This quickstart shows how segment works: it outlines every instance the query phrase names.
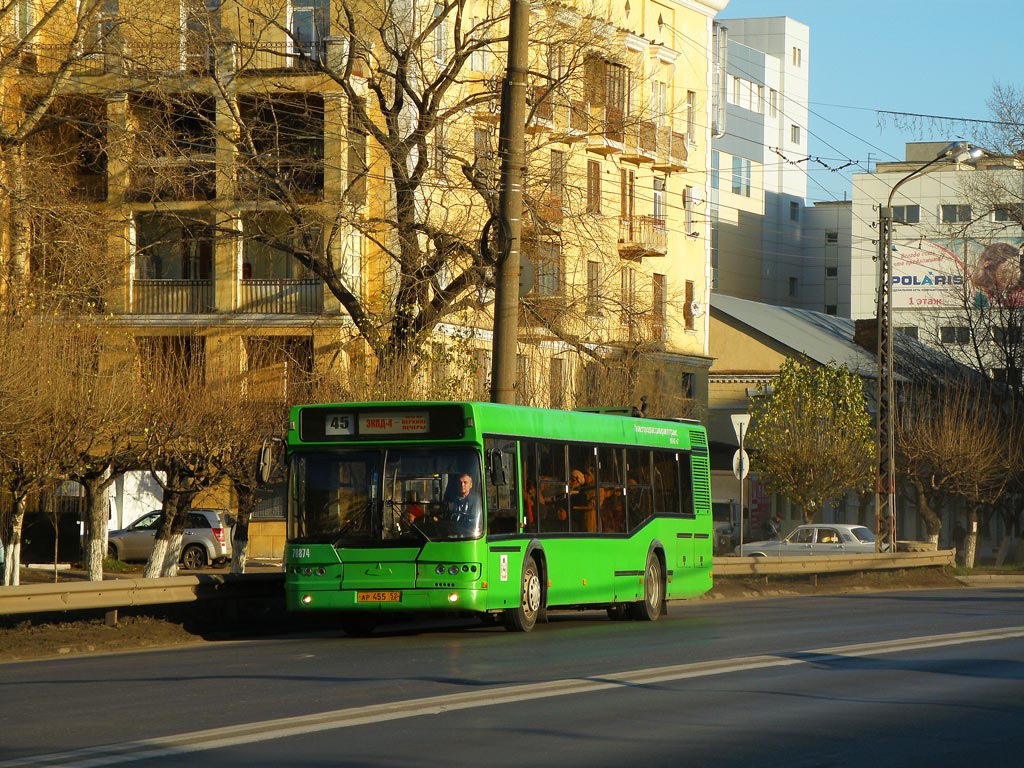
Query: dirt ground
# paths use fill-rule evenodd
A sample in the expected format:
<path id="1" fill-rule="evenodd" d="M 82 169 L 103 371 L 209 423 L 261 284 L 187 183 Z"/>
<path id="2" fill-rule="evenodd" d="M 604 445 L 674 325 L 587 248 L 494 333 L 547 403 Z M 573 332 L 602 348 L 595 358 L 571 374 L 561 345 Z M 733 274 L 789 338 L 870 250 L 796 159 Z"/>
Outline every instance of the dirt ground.
<path id="1" fill-rule="evenodd" d="M 0 663 L 42 658 L 151 649 L 256 637 L 285 631 L 285 622 L 271 613 L 229 621 L 222 610 L 209 610 L 192 604 L 120 612 L 115 626 L 107 626 L 102 610 L 86 617 L 82 613 L 39 616 L 0 616 Z M 901 573 L 873 573 L 846 575 L 819 576 L 815 585 L 810 577 L 730 578 L 717 580 L 713 589 L 701 600 L 745 600 L 797 595 L 814 595 L 899 589 L 959 588 L 963 586 L 948 571 L 937 569 L 915 569 Z M 53 581 L 52 573 L 25 570 L 22 582 Z M 64 574 L 63 579 L 82 578 L 73 574 Z M 294 629 L 294 619 L 289 619 L 288 628 Z"/>

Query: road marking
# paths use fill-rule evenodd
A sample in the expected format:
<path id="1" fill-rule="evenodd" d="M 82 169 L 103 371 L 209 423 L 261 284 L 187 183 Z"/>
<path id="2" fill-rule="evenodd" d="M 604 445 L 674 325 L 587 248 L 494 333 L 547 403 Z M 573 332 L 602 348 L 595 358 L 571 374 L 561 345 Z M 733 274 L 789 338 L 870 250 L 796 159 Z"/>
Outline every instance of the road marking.
<path id="1" fill-rule="evenodd" d="M 842 657 L 860 657 L 979 642 L 987 642 L 1024 637 L 1024 627 L 1005 628 L 928 636 L 801 651 L 786 656 L 764 655 L 644 669 L 580 679 L 565 679 L 395 702 L 264 721 L 162 737 L 80 749 L 0 762 L 0 768 L 59 766 L 63 768 L 92 768 L 167 757 L 386 721 L 531 700 L 725 674 L 756 669 L 814 663 L 819 659 Z"/>

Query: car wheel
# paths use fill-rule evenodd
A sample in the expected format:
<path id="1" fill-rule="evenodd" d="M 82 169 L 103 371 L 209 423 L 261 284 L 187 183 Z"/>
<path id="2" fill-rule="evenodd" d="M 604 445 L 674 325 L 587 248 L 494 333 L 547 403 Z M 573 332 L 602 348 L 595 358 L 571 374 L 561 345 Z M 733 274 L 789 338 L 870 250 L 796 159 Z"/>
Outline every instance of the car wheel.
<path id="1" fill-rule="evenodd" d="M 181 563 L 184 568 L 190 570 L 200 569 L 206 566 L 208 561 L 207 555 L 205 549 L 199 545 L 189 545 L 183 552 L 181 558 Z"/>
<path id="2" fill-rule="evenodd" d="M 107 555 L 108 559 L 115 560 L 119 559 L 117 550 L 115 546 L 111 544 L 112 545 L 108 545 L 107 551 Z"/>

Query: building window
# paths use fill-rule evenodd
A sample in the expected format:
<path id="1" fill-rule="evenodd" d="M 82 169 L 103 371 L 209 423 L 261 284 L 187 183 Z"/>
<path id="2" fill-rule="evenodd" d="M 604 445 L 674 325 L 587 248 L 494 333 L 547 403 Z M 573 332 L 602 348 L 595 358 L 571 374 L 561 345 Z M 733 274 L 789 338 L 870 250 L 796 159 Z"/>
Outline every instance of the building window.
<path id="1" fill-rule="evenodd" d="M 838 244 L 838 232 L 826 232 L 826 243 L 833 244 Z"/>
<path id="2" fill-rule="evenodd" d="M 536 295 L 546 297 L 553 297 L 562 295 L 562 282 L 563 270 L 561 260 L 561 249 L 557 243 L 547 242 L 541 242 L 537 244 L 536 275 Z"/>
<path id="3" fill-rule="evenodd" d="M 1001 223 L 1014 223 L 1021 224 L 1024 220 L 1024 207 L 1020 204 L 1001 204 L 996 207 L 993 212 L 993 221 Z"/>
<path id="4" fill-rule="evenodd" d="M 789 297 L 795 298 L 798 293 L 798 277 L 788 277 L 788 293 Z"/>
<path id="5" fill-rule="evenodd" d="M 621 277 L 621 322 L 624 324 L 628 323 L 635 306 L 635 270 L 631 268 L 627 268 L 622 270 Z"/>
<path id="6" fill-rule="evenodd" d="M 961 326 L 944 326 L 940 328 L 940 343 L 945 344 L 965 344 L 969 343 L 971 335 L 969 327 Z"/>
<path id="7" fill-rule="evenodd" d="M 720 152 L 714 149 L 711 154 L 711 187 L 716 190 L 720 188 Z"/>
<path id="8" fill-rule="evenodd" d="M 801 130 L 799 125 L 791 124 L 791 142 L 794 144 L 799 145 L 801 141 Z"/>
<path id="9" fill-rule="evenodd" d="M 826 266 L 826 270 L 825 273 L 826 277 L 838 277 L 838 266 Z"/>
<path id="10" fill-rule="evenodd" d="M 564 371 L 564 361 L 560 358 L 555 357 L 550 359 L 549 378 L 549 403 L 551 408 L 562 409 L 565 405 L 565 393 L 566 389 Z"/>
<path id="11" fill-rule="evenodd" d="M 366 197 L 368 169 L 367 158 L 367 134 L 358 126 L 354 111 L 350 108 L 348 117 L 347 138 L 347 158 L 346 179 L 347 187 L 346 196 L 350 203 L 357 206 L 365 205 Z"/>
<path id="12" fill-rule="evenodd" d="M 689 235 L 694 232 L 693 202 L 694 194 L 694 186 L 686 186 L 683 197 L 684 209 L 684 222 L 685 234 Z"/>
<path id="13" fill-rule="evenodd" d="M 600 314 L 601 310 L 601 295 L 600 262 L 589 260 L 587 264 L 587 313 L 595 315 Z"/>
<path id="14" fill-rule="evenodd" d="M 566 161 L 565 152 L 558 150 L 552 150 L 550 156 L 550 194 L 555 201 L 559 203 L 564 202 L 566 174 Z"/>
<path id="15" fill-rule="evenodd" d="M 693 308 L 695 297 L 695 283 L 691 280 L 685 281 L 683 315 L 684 313 L 684 325 L 686 330 L 695 330 L 695 318 Z"/>
<path id="16" fill-rule="evenodd" d="M 433 32 L 434 59 L 439 62 L 444 61 L 447 55 L 447 23 L 445 7 L 439 3 L 434 5 L 433 14 L 433 22 L 435 25 Z"/>
<path id="17" fill-rule="evenodd" d="M 789 208 L 789 214 L 790 220 L 795 222 L 799 221 L 799 217 L 800 209 L 799 202 L 795 201 L 791 201 Z"/>
<path id="18" fill-rule="evenodd" d="M 1001 346 L 1006 345 L 1012 345 L 1015 347 L 1019 346 L 1022 336 L 1021 328 L 1017 327 L 995 326 L 991 328 L 991 336 L 994 343 Z"/>
<path id="19" fill-rule="evenodd" d="M 969 223 L 972 218 L 970 205 L 960 204 L 943 204 L 941 207 L 941 219 L 942 223 Z"/>
<path id="20" fill-rule="evenodd" d="M 623 220 L 631 219 L 634 214 L 635 190 L 635 174 L 632 170 L 624 169 L 620 169 L 620 215 Z"/>
<path id="21" fill-rule="evenodd" d="M 202 219 L 191 219 L 163 213 L 139 213 L 135 215 L 134 223 L 135 259 L 135 279 L 156 280 L 208 280 L 212 279 L 214 231 L 212 223 Z"/>
<path id="22" fill-rule="evenodd" d="M 652 277 L 652 303 L 653 325 L 652 330 L 656 338 L 661 339 L 664 337 L 665 326 L 667 319 L 667 305 L 666 296 L 667 288 L 666 275 L 655 273 Z"/>
<path id="23" fill-rule="evenodd" d="M 665 179 L 657 176 L 653 180 L 653 218 L 660 222 L 664 222 L 666 217 L 665 200 Z"/>
<path id="24" fill-rule="evenodd" d="M 892 221 L 905 224 L 915 224 L 920 222 L 920 205 L 909 205 L 893 206 L 892 211 Z"/>
<path id="25" fill-rule="evenodd" d="M 687 91 L 685 112 L 687 140 L 691 143 L 696 143 L 695 123 L 696 119 L 696 105 L 697 95 L 695 91 Z"/>
<path id="26" fill-rule="evenodd" d="M 778 92 L 774 89 L 770 89 L 769 108 L 769 115 L 774 118 L 778 116 Z"/>
<path id="27" fill-rule="evenodd" d="M 668 101 L 667 97 L 668 89 L 667 83 L 657 80 L 652 82 L 652 104 L 653 118 L 657 126 L 662 126 L 666 124 L 665 118 L 668 111 Z"/>
<path id="28" fill-rule="evenodd" d="M 829 304 L 825 306 L 825 314 L 828 315 L 835 316 L 838 314 L 837 305 L 833 304 Z"/>
<path id="29" fill-rule="evenodd" d="M 742 83 L 741 78 L 734 76 L 732 80 L 732 103 L 739 106 L 741 102 L 741 95 Z"/>
<path id="30" fill-rule="evenodd" d="M 311 59 L 323 63 L 326 59 L 326 42 L 330 32 L 330 11 L 329 0 L 292 0 L 292 10 L 291 27 L 292 43 L 296 51 Z"/>
<path id="31" fill-rule="evenodd" d="M 918 326 L 898 326 L 894 328 L 894 332 L 905 336 L 914 340 L 918 339 Z"/>
<path id="32" fill-rule="evenodd" d="M 600 161 L 596 160 L 588 160 L 587 167 L 587 212 L 591 214 L 601 214 L 602 207 L 601 202 L 602 193 L 601 186 L 601 182 L 602 166 Z"/>
<path id="33" fill-rule="evenodd" d="M 732 190 L 733 194 L 739 194 L 747 197 L 751 197 L 751 160 L 734 156 L 733 161 Z"/>
<path id="34" fill-rule="evenodd" d="M 802 67 L 802 50 L 797 47 L 792 47 L 792 62 L 793 66 L 798 67 Z"/>
<path id="35" fill-rule="evenodd" d="M 754 106 L 754 111 L 759 114 L 764 114 L 764 85 L 757 85 L 756 94 L 757 92 L 756 103 Z"/>

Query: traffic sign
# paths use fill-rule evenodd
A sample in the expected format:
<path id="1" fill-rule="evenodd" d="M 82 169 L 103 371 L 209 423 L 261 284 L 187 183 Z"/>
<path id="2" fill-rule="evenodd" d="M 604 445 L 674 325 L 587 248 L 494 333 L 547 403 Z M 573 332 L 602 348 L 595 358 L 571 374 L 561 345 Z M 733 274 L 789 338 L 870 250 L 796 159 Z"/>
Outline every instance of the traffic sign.
<path id="1" fill-rule="evenodd" d="M 733 475 L 739 480 L 743 480 L 748 475 L 750 463 L 748 453 L 744 450 L 736 450 L 733 456 Z"/>

